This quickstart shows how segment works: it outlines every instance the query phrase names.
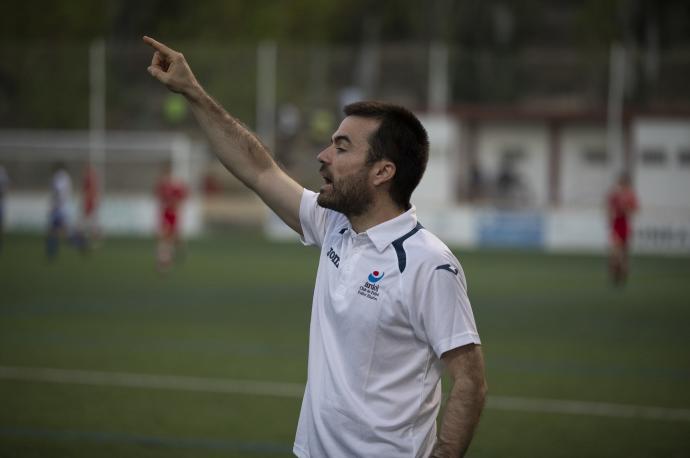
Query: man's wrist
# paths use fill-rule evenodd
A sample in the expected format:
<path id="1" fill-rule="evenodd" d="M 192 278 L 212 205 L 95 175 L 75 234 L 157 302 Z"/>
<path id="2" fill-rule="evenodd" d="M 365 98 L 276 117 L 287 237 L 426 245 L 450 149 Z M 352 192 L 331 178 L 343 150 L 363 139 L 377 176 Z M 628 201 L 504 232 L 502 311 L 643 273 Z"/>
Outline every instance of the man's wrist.
<path id="1" fill-rule="evenodd" d="M 205 95 L 206 95 L 204 89 L 195 81 L 192 85 L 183 92 L 183 96 L 191 103 L 195 103 L 197 104 L 202 102 Z"/>

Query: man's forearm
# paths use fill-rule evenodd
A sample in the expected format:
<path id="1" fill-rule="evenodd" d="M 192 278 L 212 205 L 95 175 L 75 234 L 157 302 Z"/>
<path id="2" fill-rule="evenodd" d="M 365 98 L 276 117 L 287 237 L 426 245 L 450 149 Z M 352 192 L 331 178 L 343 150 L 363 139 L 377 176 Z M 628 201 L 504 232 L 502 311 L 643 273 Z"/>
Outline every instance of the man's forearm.
<path id="1" fill-rule="evenodd" d="M 201 86 L 196 85 L 184 94 L 190 104 L 193 113 L 205 134 L 214 152 L 223 165 L 235 176 L 247 186 L 254 189 L 259 173 L 276 166 L 267 149 L 253 132 L 246 127 L 243 123 L 226 112 L 212 97 L 207 94 Z"/>
<path id="2" fill-rule="evenodd" d="M 448 398 L 442 421 L 438 442 L 431 457 L 438 458 L 462 457 L 468 448 L 479 420 L 481 412 L 484 406 L 487 389 L 483 379 L 479 381 L 467 379 L 457 379 Z"/>

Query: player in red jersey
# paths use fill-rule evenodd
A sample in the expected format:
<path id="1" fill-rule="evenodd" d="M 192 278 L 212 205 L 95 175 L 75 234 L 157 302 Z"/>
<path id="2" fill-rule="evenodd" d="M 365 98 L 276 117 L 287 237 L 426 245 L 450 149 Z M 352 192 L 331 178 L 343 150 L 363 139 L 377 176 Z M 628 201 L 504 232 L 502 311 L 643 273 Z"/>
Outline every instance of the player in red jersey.
<path id="1" fill-rule="evenodd" d="M 175 259 L 175 255 L 179 244 L 179 218 L 178 211 L 187 195 L 187 188 L 183 183 L 173 177 L 171 164 L 168 164 L 164 167 L 162 175 L 157 184 L 156 189 L 156 193 L 159 203 L 159 225 L 157 255 L 157 266 L 160 271 L 165 271 L 170 268 Z"/>
<path id="2" fill-rule="evenodd" d="M 100 230 L 97 219 L 97 212 L 99 200 L 99 185 L 97 171 L 93 165 L 87 164 L 84 170 L 82 189 L 82 233 L 84 248 L 91 248 L 92 244 L 97 242 L 100 238 Z"/>
<path id="3" fill-rule="evenodd" d="M 626 281 L 628 272 L 628 254 L 632 215 L 638 210 L 638 203 L 636 195 L 632 187 L 630 176 L 624 172 L 619 178 L 617 183 L 609 193 L 607 197 L 607 204 L 610 232 L 609 270 L 612 282 L 617 285 L 622 284 Z"/>

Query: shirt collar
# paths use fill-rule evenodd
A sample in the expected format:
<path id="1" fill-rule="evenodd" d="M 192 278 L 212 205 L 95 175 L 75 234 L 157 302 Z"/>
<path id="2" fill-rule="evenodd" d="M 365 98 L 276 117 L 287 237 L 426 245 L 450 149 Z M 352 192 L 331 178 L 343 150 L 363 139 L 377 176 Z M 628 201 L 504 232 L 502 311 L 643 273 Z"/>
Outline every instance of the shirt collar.
<path id="1" fill-rule="evenodd" d="M 410 209 L 394 218 L 379 224 L 367 230 L 366 234 L 380 253 L 391 243 L 414 229 L 417 224 L 416 208 L 413 204 Z"/>

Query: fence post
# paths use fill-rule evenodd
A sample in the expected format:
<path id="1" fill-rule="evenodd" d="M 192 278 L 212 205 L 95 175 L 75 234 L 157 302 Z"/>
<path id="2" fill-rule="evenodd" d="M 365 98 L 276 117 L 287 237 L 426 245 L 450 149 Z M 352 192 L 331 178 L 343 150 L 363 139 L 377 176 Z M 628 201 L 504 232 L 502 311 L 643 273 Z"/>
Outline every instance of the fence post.
<path id="1" fill-rule="evenodd" d="M 89 79 L 90 83 L 89 106 L 89 161 L 91 166 L 95 168 L 99 179 L 100 190 L 103 191 L 105 187 L 105 152 L 106 108 L 106 74 L 105 41 L 101 38 L 93 41 L 90 46 L 89 53 Z"/>
<path id="2" fill-rule="evenodd" d="M 260 138 L 273 154 L 275 146 L 276 91 L 277 51 L 276 43 L 272 41 L 266 41 L 259 44 L 257 51 L 257 94 L 256 98 L 257 104 L 256 108 L 257 132 Z"/>

